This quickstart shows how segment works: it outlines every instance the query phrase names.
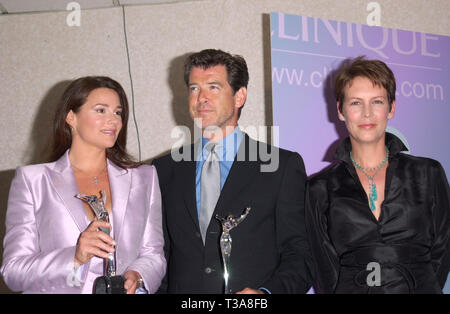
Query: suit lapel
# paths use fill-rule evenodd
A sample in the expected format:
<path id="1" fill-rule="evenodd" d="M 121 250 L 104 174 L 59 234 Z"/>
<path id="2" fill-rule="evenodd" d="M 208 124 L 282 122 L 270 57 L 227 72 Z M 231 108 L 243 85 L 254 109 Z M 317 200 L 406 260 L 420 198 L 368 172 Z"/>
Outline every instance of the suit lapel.
<path id="1" fill-rule="evenodd" d="M 110 186 L 112 202 L 112 211 L 113 219 L 114 237 L 118 243 L 120 233 L 124 220 L 129 196 L 131 187 L 131 169 L 126 170 L 119 167 L 114 164 L 109 160 L 107 160 L 108 168 L 108 174 Z"/>
<path id="2" fill-rule="evenodd" d="M 191 155 L 193 160 L 189 161 L 183 161 L 179 163 L 180 171 L 180 186 L 183 191 L 184 189 L 184 199 L 186 207 L 193 222 L 198 230 L 199 230 L 198 212 L 197 208 L 196 193 L 196 170 L 195 145 L 191 145 L 189 148 L 191 151 Z"/>
<path id="3" fill-rule="evenodd" d="M 258 156 L 258 151 L 257 142 L 249 138 L 250 137 L 246 134 L 239 148 L 238 152 L 222 190 L 213 215 L 219 214 L 221 216 L 225 216 L 230 214 L 230 208 L 227 208 L 232 202 L 248 184 L 260 170 L 260 162 Z"/>
<path id="4" fill-rule="evenodd" d="M 50 176 L 55 189 L 81 232 L 87 228 L 86 213 L 82 201 L 74 196 L 79 193 L 78 187 L 70 163 L 68 156 L 69 149 L 65 153 L 55 164 L 54 169 L 50 171 Z M 114 234 L 116 239 L 118 239 L 126 210 L 131 184 L 131 172 L 118 167 L 108 160 L 108 175 L 110 182 L 110 186 L 112 201 L 113 214 Z"/>
<path id="5" fill-rule="evenodd" d="M 68 155 L 69 149 L 63 156 L 55 162 L 55 167 L 50 172 L 51 180 L 56 191 L 62 200 L 65 206 L 75 222 L 81 233 L 87 228 L 86 213 L 82 201 L 76 198 L 75 195 L 79 193 L 78 188 L 72 168 L 70 167 L 70 163 Z"/>

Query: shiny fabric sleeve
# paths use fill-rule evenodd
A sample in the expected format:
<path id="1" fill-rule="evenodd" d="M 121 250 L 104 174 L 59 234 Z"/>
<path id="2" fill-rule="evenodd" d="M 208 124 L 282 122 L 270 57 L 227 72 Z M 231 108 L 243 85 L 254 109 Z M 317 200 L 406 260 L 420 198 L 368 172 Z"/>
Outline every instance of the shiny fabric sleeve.
<path id="1" fill-rule="evenodd" d="M 7 286 L 14 291 L 39 291 L 43 292 L 52 290 L 56 287 L 66 286 L 68 281 L 73 273 L 75 250 L 75 245 L 46 252 L 41 251 L 40 244 L 39 231 L 36 222 L 34 198 L 25 174 L 22 168 L 18 168 L 11 185 L 8 201 L 8 205 L 6 217 L 6 233 L 4 239 L 3 264 L 1 268 L 1 273 Z"/>
<path id="2" fill-rule="evenodd" d="M 151 175 L 148 176 L 151 180 L 149 196 L 150 209 L 147 218 L 146 230 L 142 236 L 144 238 L 142 246 L 140 250 L 139 258 L 130 265 L 127 270 L 135 270 L 142 276 L 146 290 L 150 293 L 155 293 L 159 287 L 166 271 L 166 261 L 164 255 L 164 242 L 162 226 L 161 194 L 156 170 L 152 165 L 151 170 Z"/>
<path id="3" fill-rule="evenodd" d="M 316 268 L 316 277 L 314 287 L 316 293 L 325 293 L 329 294 L 334 293 L 338 278 L 339 270 L 339 262 L 337 254 L 329 238 L 327 231 L 327 219 L 325 214 L 328 209 L 328 199 L 325 181 L 316 181 L 312 184 L 309 180 L 307 184 L 305 207 L 307 231 Z"/>
<path id="4" fill-rule="evenodd" d="M 432 211 L 434 227 L 434 242 L 431 251 L 431 256 L 432 264 L 437 276 L 439 282 L 442 288 L 443 288 L 449 272 L 450 262 L 450 194 L 449 185 L 447 181 L 446 175 L 441 165 L 438 163 L 437 167 L 434 169 L 437 173 L 433 177 L 435 180 L 435 184 L 433 196 L 433 202 Z"/>

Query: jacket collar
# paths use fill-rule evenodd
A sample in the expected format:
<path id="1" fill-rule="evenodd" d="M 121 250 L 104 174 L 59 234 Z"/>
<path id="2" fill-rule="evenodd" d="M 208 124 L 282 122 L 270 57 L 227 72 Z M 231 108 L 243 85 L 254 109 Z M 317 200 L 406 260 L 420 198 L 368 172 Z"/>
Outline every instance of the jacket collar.
<path id="1" fill-rule="evenodd" d="M 52 172 L 50 173 L 53 185 L 57 193 L 62 200 L 66 208 L 80 231 L 81 232 L 85 230 L 87 226 L 85 211 L 81 200 L 78 199 L 74 196 L 79 193 L 78 188 L 73 171 L 70 165 L 69 155 L 68 157 L 69 149 L 56 161 Z"/>
<path id="2" fill-rule="evenodd" d="M 389 150 L 390 159 L 402 151 L 407 151 L 408 149 L 398 137 L 391 133 L 387 132 L 385 134 L 385 139 L 386 145 Z M 339 146 L 334 156 L 335 160 L 341 160 L 350 164 L 351 162 L 349 154 L 352 148 L 349 136 L 342 141 L 342 142 Z"/>
<path id="3" fill-rule="evenodd" d="M 56 161 L 53 170 L 52 179 L 55 188 L 78 227 L 81 232 L 85 230 L 87 226 L 85 210 L 81 201 L 74 196 L 79 193 L 77 184 L 70 163 L 69 156 L 68 156 L 70 149 L 68 149 L 63 156 Z M 117 240 L 119 238 L 121 226 L 123 222 L 131 186 L 131 172 L 116 165 L 107 158 L 107 168 L 110 186 L 112 201 L 112 207 L 114 230 L 114 236 Z"/>
<path id="4" fill-rule="evenodd" d="M 55 162 L 54 170 L 63 174 L 67 172 L 69 172 L 73 173 L 68 155 L 71 149 L 67 149 L 65 153 Z M 110 175 L 119 176 L 127 173 L 128 171 L 116 165 L 108 159 L 107 160 L 108 175 Z"/>

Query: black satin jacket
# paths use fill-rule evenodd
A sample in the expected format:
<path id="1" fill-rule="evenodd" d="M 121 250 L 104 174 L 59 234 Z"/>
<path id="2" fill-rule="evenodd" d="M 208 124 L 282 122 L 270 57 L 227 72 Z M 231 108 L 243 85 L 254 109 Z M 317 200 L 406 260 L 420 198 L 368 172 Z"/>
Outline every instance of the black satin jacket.
<path id="1" fill-rule="evenodd" d="M 306 218 L 311 247 L 316 263 L 316 281 L 315 290 L 319 293 L 441 293 L 449 271 L 450 257 L 450 191 L 445 172 L 439 162 L 428 158 L 415 157 L 400 152 L 406 149 L 402 142 L 392 134 L 386 132 L 386 144 L 390 150 L 389 162 L 386 174 L 385 199 L 381 206 L 381 212 L 378 222 L 368 206 L 368 199 L 349 156 L 351 145 L 349 137 L 342 143 L 336 153 L 336 157 L 340 162 L 310 179 L 308 183 L 306 202 Z"/>

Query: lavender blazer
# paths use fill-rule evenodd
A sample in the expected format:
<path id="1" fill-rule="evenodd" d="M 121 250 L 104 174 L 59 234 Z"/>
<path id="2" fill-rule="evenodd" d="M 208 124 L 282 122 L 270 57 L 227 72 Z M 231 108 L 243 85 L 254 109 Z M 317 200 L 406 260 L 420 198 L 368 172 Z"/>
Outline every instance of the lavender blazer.
<path id="1" fill-rule="evenodd" d="M 79 192 L 68 156 L 67 151 L 57 162 L 19 167 L 11 186 L 6 217 L 6 232 L 4 240 L 3 264 L 0 270 L 6 284 L 11 290 L 29 293 L 91 293 L 93 281 L 89 275 L 91 262 L 84 265 L 81 282 L 73 280 L 74 271 L 73 262 L 78 238 L 88 225 L 84 208 L 82 202 L 73 196 Z M 117 243 L 116 250 L 117 274 L 123 274 L 130 269 L 140 273 L 144 280 L 147 289 L 151 294 L 157 290 L 166 270 L 166 263 L 163 250 L 164 243 L 162 229 L 161 198 L 157 175 L 153 166 L 144 165 L 137 168 L 125 170 L 107 160 L 107 167 L 112 198 L 112 209 L 114 237 Z"/>

